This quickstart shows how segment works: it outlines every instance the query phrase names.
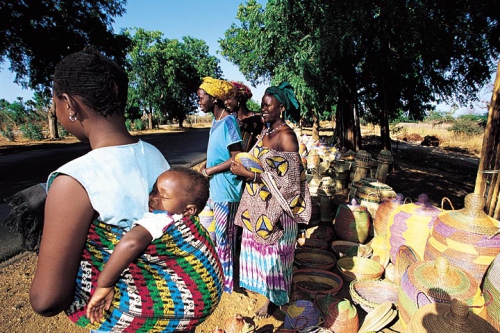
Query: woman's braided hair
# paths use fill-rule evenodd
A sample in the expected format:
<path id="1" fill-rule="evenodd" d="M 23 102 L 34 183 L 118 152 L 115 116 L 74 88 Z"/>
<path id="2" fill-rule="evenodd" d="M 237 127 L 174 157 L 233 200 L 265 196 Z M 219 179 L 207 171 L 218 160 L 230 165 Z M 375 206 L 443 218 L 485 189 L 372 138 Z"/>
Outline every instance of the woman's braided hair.
<path id="1" fill-rule="evenodd" d="M 105 117 L 109 115 L 118 114 L 123 114 L 126 105 L 128 85 L 128 78 L 126 72 L 114 62 L 103 55 L 93 48 L 89 47 L 82 51 L 66 56 L 56 67 L 54 75 L 53 84 L 54 95 L 60 99 L 63 93 L 80 97 L 86 105 Z"/>

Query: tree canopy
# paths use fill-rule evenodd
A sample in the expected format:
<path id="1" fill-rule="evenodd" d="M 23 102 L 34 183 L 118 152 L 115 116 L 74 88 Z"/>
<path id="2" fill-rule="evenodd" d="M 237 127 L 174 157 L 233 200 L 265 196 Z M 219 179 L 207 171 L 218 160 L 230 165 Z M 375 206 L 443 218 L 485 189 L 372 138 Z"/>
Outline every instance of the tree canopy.
<path id="1" fill-rule="evenodd" d="M 240 25 L 233 24 L 220 42 L 223 56 L 237 65 L 246 78 L 253 83 L 270 80 L 274 85 L 285 79 L 293 85 L 304 107 L 303 115 L 314 118 L 336 110 L 336 119 L 342 145 L 348 148 L 360 148 L 359 116 L 370 118 L 381 124 L 384 147 L 390 148 L 388 123 L 391 118 L 405 111 L 414 119 L 421 119 L 433 103 L 441 101 L 465 103 L 476 98 L 475 94 L 491 76 L 500 46 L 500 9 L 495 0 L 446 2 L 440 1 L 434 2 L 417 0 L 372 2 L 365 0 L 313 0 L 307 1 L 269 0 L 265 9 L 254 0 L 249 0 L 246 4 L 240 5 L 237 15 Z"/>
<path id="2" fill-rule="evenodd" d="M 128 72 L 130 81 L 129 98 L 129 110 L 137 110 L 141 113 L 147 112 L 149 120 L 149 126 L 152 127 L 152 121 L 153 117 L 159 120 L 167 120 L 178 119 L 181 127 L 187 113 L 196 111 L 196 92 L 203 76 L 221 77 L 222 72 L 219 66 L 219 60 L 214 56 L 209 55 L 208 47 L 204 41 L 190 37 L 183 37 L 182 41 L 165 38 L 160 31 L 147 31 L 143 29 L 125 31 L 132 41 L 127 53 Z"/>
<path id="3" fill-rule="evenodd" d="M 113 18 L 124 14 L 126 0 L 59 0 L 25 1 L 0 0 L 0 37 L 0 62 L 10 61 L 10 70 L 16 74 L 15 82 L 36 91 L 44 91 L 50 86 L 55 66 L 64 56 L 81 50 L 88 45 L 93 45 L 122 65 L 125 58 L 125 51 L 129 41 L 125 36 L 115 34 L 112 28 Z"/>

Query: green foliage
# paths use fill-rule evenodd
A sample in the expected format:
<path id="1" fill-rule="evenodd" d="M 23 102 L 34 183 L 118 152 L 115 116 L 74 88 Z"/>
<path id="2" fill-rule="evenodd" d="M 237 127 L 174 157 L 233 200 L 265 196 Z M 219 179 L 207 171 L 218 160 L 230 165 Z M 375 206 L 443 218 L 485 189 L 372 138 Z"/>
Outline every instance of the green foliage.
<path id="1" fill-rule="evenodd" d="M 133 129 L 136 131 L 141 131 L 145 130 L 145 126 L 144 122 L 140 119 L 136 119 L 133 124 Z"/>
<path id="2" fill-rule="evenodd" d="M 458 117 L 458 119 L 469 120 L 476 123 L 477 124 L 482 127 L 486 126 L 488 118 L 488 114 L 477 115 L 475 114 L 466 114 Z"/>
<path id="3" fill-rule="evenodd" d="M 61 138 L 67 137 L 70 133 L 63 127 L 64 126 L 58 125 L 58 133 Z"/>
<path id="4" fill-rule="evenodd" d="M 233 24 L 225 33 L 225 38 L 219 41 L 223 57 L 237 65 L 249 81 L 256 83 L 271 81 L 272 85 L 287 79 L 294 87 L 306 115 L 308 110 L 318 110 L 322 120 L 331 109 L 331 105 L 337 105 L 337 117 L 343 124 L 342 131 L 353 131 L 354 113 L 360 110 L 360 115 L 370 121 L 379 122 L 387 130 L 389 120 L 398 118 L 401 112 L 407 113 L 406 119 L 421 120 L 437 100 L 448 101 L 455 99 L 460 102 L 474 98 L 476 91 L 489 79 L 500 49 L 500 41 L 496 36 L 500 24 L 497 1 L 466 2 L 398 2 L 368 3 L 362 0 L 352 0 L 347 3 L 328 0 L 295 1 L 291 0 L 269 0 L 264 8 L 254 0 L 250 0 L 244 5 L 240 5 L 236 17 L 242 24 Z"/>
<path id="5" fill-rule="evenodd" d="M 261 112 L 261 107 L 260 103 L 255 102 L 257 101 L 252 100 L 248 100 L 247 103 L 247 108 L 251 111 L 259 113 Z"/>
<path id="6" fill-rule="evenodd" d="M 478 122 L 466 117 L 464 118 L 459 118 L 454 121 L 452 126 L 449 127 L 448 130 L 454 132 L 458 134 L 469 134 L 471 135 L 480 134 L 484 132 L 484 128 L 480 127 L 478 123 Z"/>
<path id="7" fill-rule="evenodd" d="M 128 117 L 133 118 L 144 111 L 154 116 L 155 120 L 162 122 L 175 119 L 182 121 L 186 116 L 197 109 L 196 99 L 196 92 L 203 76 L 221 77 L 221 71 L 218 58 L 208 55 L 208 47 L 204 41 L 190 37 L 183 37 L 182 41 L 164 38 L 163 34 L 158 31 L 147 31 L 143 29 L 137 29 L 124 32 L 131 38 L 132 43 L 127 53 L 127 59 L 129 70 L 130 87 L 129 92 L 129 102 L 131 106 L 127 111 Z"/>
<path id="8" fill-rule="evenodd" d="M 112 27 L 113 17 L 124 15 L 126 0 L 95 0 L 79 1 L 57 0 L 46 0 L 33 2 L 17 1 L 0 1 L 0 15 L 2 22 L 0 29 L 0 58 L 0 63 L 6 61 L 10 62 L 10 68 L 16 75 L 15 81 L 24 87 L 28 87 L 38 91 L 42 91 L 50 87 L 55 65 L 60 61 L 63 56 L 82 50 L 88 45 L 92 45 L 123 63 L 124 53 L 129 41 L 122 35 L 115 35 Z M 40 41 L 51 41 L 49 47 Z"/>
<path id="9" fill-rule="evenodd" d="M 455 111 L 453 108 L 452 110 L 448 111 L 439 111 L 433 110 L 429 111 L 425 119 L 423 120 L 426 122 L 432 122 L 437 123 L 435 122 L 444 123 L 450 123 L 454 122 L 454 118 L 453 115 Z"/>
<path id="10" fill-rule="evenodd" d="M 24 138 L 26 138 L 30 140 L 40 141 L 44 139 L 44 137 L 42 131 L 42 126 L 38 124 L 28 122 L 28 123 L 23 124 L 19 127 L 22 134 Z"/>
<path id="11" fill-rule="evenodd" d="M 14 141 L 14 134 L 12 128 L 13 127 L 7 126 L 6 125 L 4 129 L 0 129 L 0 134 L 8 141 Z"/>
<path id="12" fill-rule="evenodd" d="M 133 131 L 132 130 L 132 121 L 130 119 L 126 119 L 125 124 L 126 127 L 129 132 Z"/>

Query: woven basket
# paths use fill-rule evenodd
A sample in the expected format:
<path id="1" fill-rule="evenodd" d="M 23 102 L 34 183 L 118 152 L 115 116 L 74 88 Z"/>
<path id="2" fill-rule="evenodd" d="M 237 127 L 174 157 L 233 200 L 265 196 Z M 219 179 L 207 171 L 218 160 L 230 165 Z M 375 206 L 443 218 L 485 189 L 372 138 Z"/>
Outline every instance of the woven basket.
<path id="1" fill-rule="evenodd" d="M 334 268 L 337 261 L 335 255 L 329 252 L 321 250 L 315 249 L 297 249 L 295 252 L 295 257 L 294 262 L 296 266 L 300 269 L 307 268 L 319 269 L 330 270 Z"/>
<path id="2" fill-rule="evenodd" d="M 379 279 L 384 272 L 384 267 L 376 261 L 367 258 L 357 257 L 343 257 L 337 261 L 337 268 L 342 277 L 346 282 L 350 282 L 354 280 L 370 280 Z"/>
<path id="3" fill-rule="evenodd" d="M 318 225 L 320 226 L 317 226 L 306 229 L 305 233 L 305 237 L 308 238 L 313 238 L 325 241 L 326 243 L 330 242 L 333 237 L 333 229 L 330 227 L 324 226 Z"/>
<path id="4" fill-rule="evenodd" d="M 468 305 L 464 302 L 453 298 L 450 304 L 442 304 L 438 303 L 428 304 L 419 309 L 412 318 L 406 333 L 491 333 L 498 332 L 495 328 L 482 318 L 470 312 Z"/>
<path id="5" fill-rule="evenodd" d="M 403 194 L 398 193 L 395 198 L 391 199 L 385 199 L 380 203 L 375 215 L 373 217 L 374 235 L 382 235 L 387 234 L 387 226 L 389 219 L 391 213 L 399 206 L 403 203 L 404 198 Z"/>
<path id="6" fill-rule="evenodd" d="M 324 327 L 329 329 L 334 332 L 351 333 L 357 333 L 359 328 L 359 319 L 356 307 L 350 303 L 348 299 L 345 299 L 339 302 L 331 304 L 328 309 L 328 313 L 325 317 Z"/>
<path id="7" fill-rule="evenodd" d="M 411 247 L 420 258 L 424 258 L 424 250 L 432 227 L 437 218 L 437 216 L 442 210 L 429 204 L 427 195 L 421 193 L 417 202 L 415 203 L 404 204 L 399 206 L 391 213 L 387 227 L 387 242 L 391 258 L 391 262 L 395 263 L 397 252 L 401 245 L 407 245 Z"/>
<path id="8" fill-rule="evenodd" d="M 412 248 L 406 245 L 403 245 L 399 247 L 397 256 L 396 257 L 394 276 L 394 282 L 399 286 L 403 275 L 407 270 L 410 266 L 416 262 L 421 260 L 419 256 L 414 252 Z"/>
<path id="9" fill-rule="evenodd" d="M 491 324 L 500 332 L 500 255 L 499 253 L 491 264 L 486 274 L 485 275 L 483 289 L 484 292 L 489 294 L 489 299 L 487 296 L 487 301 L 491 302 L 489 306 L 488 305 L 487 318 L 488 322 Z"/>
<path id="10" fill-rule="evenodd" d="M 293 273 L 292 283 L 296 289 L 306 292 L 313 299 L 318 293 L 335 295 L 342 289 L 343 281 L 339 275 L 325 270 L 317 269 L 296 269 Z"/>
<path id="11" fill-rule="evenodd" d="M 302 244 L 297 243 L 297 249 L 313 249 L 322 250 L 324 251 L 328 249 L 328 242 L 325 241 L 320 239 L 314 238 L 304 238 Z"/>
<path id="12" fill-rule="evenodd" d="M 447 258 L 451 265 L 458 267 L 471 274 L 480 285 L 490 264 L 500 252 L 500 229 L 497 221 L 484 213 L 484 200 L 479 194 L 468 194 L 465 198 L 464 208 L 460 210 L 444 212 L 438 215 L 425 249 L 424 259 L 429 260 L 435 260 L 439 255 Z"/>
<path id="13" fill-rule="evenodd" d="M 353 198 L 351 204 L 343 204 L 338 207 L 334 223 L 334 230 L 336 235 L 342 240 L 360 243 L 364 243 L 368 237 L 371 223 L 371 217 L 366 207 L 359 206 Z"/>
<path id="14" fill-rule="evenodd" d="M 333 303 L 337 303 L 341 301 L 341 299 L 333 296 L 330 294 L 321 294 L 317 293 L 314 299 L 314 303 L 323 314 L 323 315 L 327 315 L 329 310 L 329 306 Z"/>
<path id="15" fill-rule="evenodd" d="M 312 301 L 304 300 L 297 300 L 287 307 L 285 312 L 285 317 L 283 325 L 285 329 L 294 329 L 300 331 L 304 331 L 309 328 L 317 326 L 320 322 L 320 318 L 321 314 L 319 310 Z"/>
<path id="16" fill-rule="evenodd" d="M 341 258 L 345 256 L 358 256 L 368 258 L 370 257 L 373 251 L 370 246 L 347 241 L 333 241 L 331 244 L 331 249 L 333 253 L 337 258 Z"/>
<path id="17" fill-rule="evenodd" d="M 471 275 L 455 267 L 449 265 L 448 261 L 444 257 L 440 257 L 433 261 L 420 261 L 411 265 L 401 279 L 401 284 L 398 295 L 398 305 L 400 321 L 403 327 L 406 328 L 412 316 L 423 306 L 430 303 L 448 303 L 454 298 L 464 301 L 471 306 L 474 306 L 474 312 L 486 317 L 484 303 L 484 299 L 477 283 Z"/>
<path id="18" fill-rule="evenodd" d="M 354 159 L 357 166 L 370 168 L 371 167 L 373 163 L 373 159 L 371 155 L 371 154 L 364 150 L 359 150 L 356 154 Z"/>
<path id="19" fill-rule="evenodd" d="M 381 304 L 388 302 L 396 304 L 398 300 L 398 286 L 391 282 L 379 280 L 355 280 L 350 283 L 349 287 L 349 291 L 354 303 L 359 305 L 365 312 L 369 312 Z"/>

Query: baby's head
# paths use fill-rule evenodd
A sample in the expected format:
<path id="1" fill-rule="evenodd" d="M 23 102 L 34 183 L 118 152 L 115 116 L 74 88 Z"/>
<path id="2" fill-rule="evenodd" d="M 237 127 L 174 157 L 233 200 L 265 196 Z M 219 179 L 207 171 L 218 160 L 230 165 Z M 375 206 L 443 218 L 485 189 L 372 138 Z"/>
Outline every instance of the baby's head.
<path id="1" fill-rule="evenodd" d="M 207 179 L 200 173 L 192 169 L 181 167 L 173 167 L 162 173 L 158 178 L 149 196 L 149 211 L 160 210 L 164 210 L 171 214 L 181 214 L 187 216 L 191 216 L 196 215 L 203 210 L 208 199 L 209 195 L 209 184 Z"/>

